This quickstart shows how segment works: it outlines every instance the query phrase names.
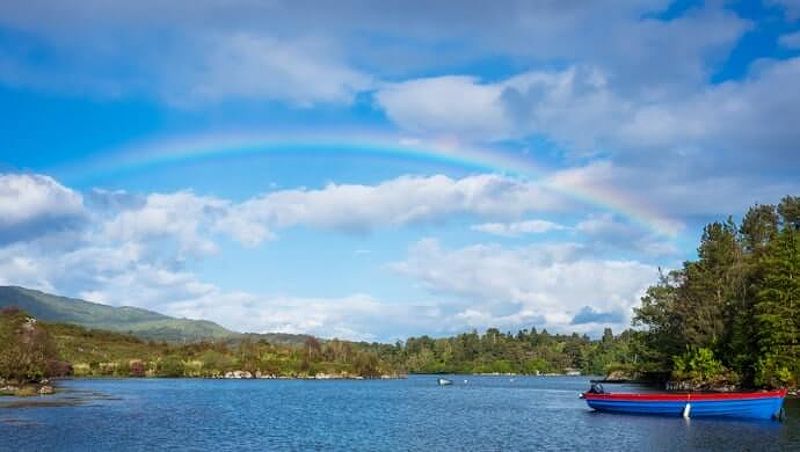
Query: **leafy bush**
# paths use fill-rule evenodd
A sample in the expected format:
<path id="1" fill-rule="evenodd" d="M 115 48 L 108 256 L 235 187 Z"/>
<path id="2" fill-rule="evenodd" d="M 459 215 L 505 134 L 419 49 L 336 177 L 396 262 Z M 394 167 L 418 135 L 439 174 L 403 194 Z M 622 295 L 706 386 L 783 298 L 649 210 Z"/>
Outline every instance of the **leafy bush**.
<path id="1" fill-rule="evenodd" d="M 757 385 L 772 388 L 784 387 L 793 384 L 792 372 L 785 366 L 780 366 L 772 356 L 766 356 L 759 359 L 756 365 L 756 372 L 755 381 Z"/>
<path id="2" fill-rule="evenodd" d="M 699 348 L 688 348 L 684 354 L 673 358 L 674 365 L 672 375 L 673 379 L 677 381 L 687 381 L 697 385 L 707 385 L 730 384 L 735 383 L 738 379 L 735 374 L 729 371 L 715 356 L 712 350 L 708 348 L 701 347 Z"/>

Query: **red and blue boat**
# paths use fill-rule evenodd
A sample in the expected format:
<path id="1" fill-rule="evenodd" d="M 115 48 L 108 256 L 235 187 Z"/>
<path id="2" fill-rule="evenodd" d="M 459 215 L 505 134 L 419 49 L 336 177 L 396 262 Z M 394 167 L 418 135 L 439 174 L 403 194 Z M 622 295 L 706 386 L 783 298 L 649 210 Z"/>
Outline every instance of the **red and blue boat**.
<path id="1" fill-rule="evenodd" d="M 693 417 L 720 417 L 762 419 L 778 419 L 782 417 L 783 400 L 787 393 L 786 389 L 762 392 L 698 393 L 616 393 L 606 392 L 593 386 L 592 390 L 580 394 L 590 407 L 598 411 L 604 412 L 630 414 Z"/>

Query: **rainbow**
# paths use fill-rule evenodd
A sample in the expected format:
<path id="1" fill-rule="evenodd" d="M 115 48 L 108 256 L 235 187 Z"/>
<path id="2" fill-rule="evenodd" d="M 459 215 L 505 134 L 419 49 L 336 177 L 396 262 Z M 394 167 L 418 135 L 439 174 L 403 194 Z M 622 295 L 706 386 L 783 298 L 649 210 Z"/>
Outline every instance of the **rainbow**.
<path id="1" fill-rule="evenodd" d="M 274 153 L 306 152 L 359 155 L 419 160 L 484 172 L 496 173 L 527 180 L 534 180 L 543 187 L 566 195 L 577 200 L 622 216 L 663 236 L 674 237 L 680 229 L 679 224 L 647 206 L 643 201 L 618 190 L 597 184 L 589 185 L 564 177 L 552 177 L 555 172 L 536 162 L 530 154 L 478 148 L 462 144 L 453 139 L 425 140 L 359 133 L 346 136 L 314 135 L 303 133 L 301 138 L 259 134 L 212 134 L 170 138 L 141 143 L 105 153 L 99 157 L 57 170 L 60 174 L 67 174 L 70 179 L 80 181 L 90 180 L 98 175 L 113 176 L 160 166 L 212 159 Z"/>

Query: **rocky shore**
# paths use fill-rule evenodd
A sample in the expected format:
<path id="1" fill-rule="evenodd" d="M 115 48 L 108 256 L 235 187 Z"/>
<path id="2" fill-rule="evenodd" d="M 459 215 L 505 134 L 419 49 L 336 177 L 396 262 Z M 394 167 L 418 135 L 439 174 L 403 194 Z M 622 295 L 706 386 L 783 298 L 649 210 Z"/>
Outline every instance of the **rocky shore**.
<path id="1" fill-rule="evenodd" d="M 55 392 L 54 388 L 46 378 L 38 382 L 24 382 L 26 383 L 9 382 L 4 380 L 0 380 L 0 396 L 11 396 L 22 397 L 40 395 L 47 395 L 52 394 Z"/>
<path id="2" fill-rule="evenodd" d="M 734 392 L 739 391 L 742 389 L 733 384 L 710 382 L 676 381 L 668 381 L 665 386 L 667 391 L 680 392 Z"/>

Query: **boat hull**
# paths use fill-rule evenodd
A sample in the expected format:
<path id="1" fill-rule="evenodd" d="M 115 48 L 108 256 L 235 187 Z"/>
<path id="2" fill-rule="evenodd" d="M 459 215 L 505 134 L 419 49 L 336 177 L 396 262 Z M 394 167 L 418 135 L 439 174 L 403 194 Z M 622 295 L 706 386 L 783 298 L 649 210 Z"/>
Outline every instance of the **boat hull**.
<path id="1" fill-rule="evenodd" d="M 780 415 L 786 390 L 760 393 L 696 394 L 617 394 L 611 393 L 603 394 L 585 393 L 581 395 L 590 407 L 598 411 L 616 413 L 669 416 L 706 417 L 724 417 L 762 419 L 771 419 L 776 418 Z"/>

